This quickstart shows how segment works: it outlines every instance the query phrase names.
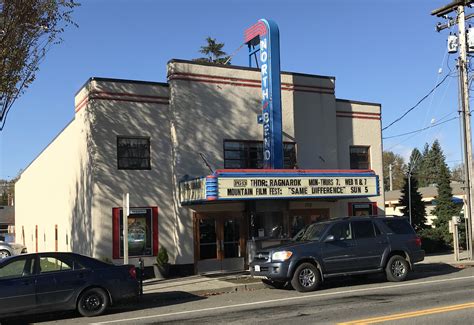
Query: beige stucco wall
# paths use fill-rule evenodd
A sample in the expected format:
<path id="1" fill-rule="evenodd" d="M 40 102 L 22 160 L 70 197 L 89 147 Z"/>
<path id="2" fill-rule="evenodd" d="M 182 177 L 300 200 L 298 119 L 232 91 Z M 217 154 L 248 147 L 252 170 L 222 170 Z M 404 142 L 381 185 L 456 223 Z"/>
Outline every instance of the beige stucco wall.
<path id="1" fill-rule="evenodd" d="M 384 214 L 385 204 L 384 197 L 382 150 L 381 119 L 381 106 L 378 104 L 367 103 L 344 100 L 337 100 L 337 104 L 336 108 L 337 114 L 337 128 L 338 150 L 338 169 L 350 169 L 350 146 L 358 145 L 370 147 L 370 167 L 379 177 L 379 187 L 380 195 L 377 197 L 373 197 L 365 199 L 354 199 L 341 201 L 341 203 L 346 202 L 345 206 L 341 205 L 339 213 L 347 214 L 347 202 L 376 202 L 380 214 Z"/>
<path id="2" fill-rule="evenodd" d="M 170 149 L 168 102 L 168 86 L 157 83 L 133 82 L 95 79 L 86 85 L 87 93 L 79 95 L 88 97 L 89 105 L 78 113 L 84 115 L 87 120 L 91 121 L 91 136 L 89 144 L 93 184 L 92 191 L 90 220 L 92 227 L 91 238 L 94 256 L 102 256 L 110 258 L 112 254 L 112 207 L 122 208 L 122 193 L 130 193 L 130 207 L 158 207 L 159 246 L 165 246 L 170 252 L 170 259 L 173 263 L 176 257 L 175 244 L 176 234 L 172 233 L 175 223 L 171 196 L 172 190 L 172 182 L 170 168 Z M 150 137 L 151 155 L 151 170 L 119 170 L 117 160 L 117 136 L 139 136 Z M 154 260 L 153 256 L 144 261 L 150 266 Z M 137 261 L 130 259 L 132 263 Z"/>
<path id="3" fill-rule="evenodd" d="M 16 198 L 15 211 L 15 224 L 17 232 L 17 241 L 21 243 L 24 241 L 29 252 L 36 252 L 35 241 L 35 227 L 38 226 L 38 251 L 55 251 L 55 225 L 58 225 L 58 250 L 63 251 L 70 251 L 77 240 L 82 242 L 83 238 L 76 238 L 72 235 L 74 208 L 83 198 L 78 195 L 83 185 L 79 180 L 83 174 L 81 167 L 84 158 L 83 146 L 84 138 L 81 132 L 82 127 L 77 120 L 73 120 L 31 164 L 21 175 L 15 187 Z M 23 238 L 22 229 L 24 229 L 24 240 Z"/>

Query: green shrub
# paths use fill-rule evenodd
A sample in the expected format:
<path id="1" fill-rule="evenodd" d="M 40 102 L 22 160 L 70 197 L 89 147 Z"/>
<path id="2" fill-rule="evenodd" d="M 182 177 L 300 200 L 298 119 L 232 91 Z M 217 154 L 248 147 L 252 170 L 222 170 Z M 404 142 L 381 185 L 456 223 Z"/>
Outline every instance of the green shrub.
<path id="1" fill-rule="evenodd" d="M 161 266 L 167 264 L 168 264 L 169 260 L 168 252 L 167 252 L 166 248 L 162 247 L 159 250 L 158 254 L 156 258 L 156 263 Z"/>
<path id="2" fill-rule="evenodd" d="M 426 253 L 431 254 L 429 253 L 434 253 L 446 251 L 451 249 L 448 243 L 446 243 L 442 229 L 436 228 L 424 229 L 418 233 L 421 238 L 422 242 L 422 249 L 424 249 Z"/>

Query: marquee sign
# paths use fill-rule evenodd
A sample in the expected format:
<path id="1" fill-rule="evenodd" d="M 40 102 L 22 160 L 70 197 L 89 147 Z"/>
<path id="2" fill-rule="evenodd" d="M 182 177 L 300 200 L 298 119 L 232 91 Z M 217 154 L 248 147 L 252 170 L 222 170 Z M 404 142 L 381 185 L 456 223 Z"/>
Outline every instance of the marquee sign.
<path id="1" fill-rule="evenodd" d="M 238 178 L 218 178 L 218 195 L 219 199 L 236 199 L 303 198 L 311 198 L 361 196 L 372 196 L 377 195 L 377 182 L 375 177 L 331 177 L 326 176 L 322 177 L 278 177 L 274 178 L 262 177 Z"/>
<path id="2" fill-rule="evenodd" d="M 203 178 L 199 178 L 180 182 L 180 186 L 179 190 L 180 196 L 180 203 L 205 201 L 207 199 L 206 190 L 206 177 L 201 177 Z"/>
<path id="3" fill-rule="evenodd" d="M 257 23 L 246 30 L 244 35 L 245 41 L 248 45 L 250 55 L 256 54 L 259 50 L 259 56 L 261 67 L 262 107 L 263 137 L 263 164 L 265 169 L 279 169 L 283 168 L 283 151 L 282 128 L 281 95 L 280 65 L 279 30 L 276 23 L 270 20 L 260 19 Z"/>
<path id="4" fill-rule="evenodd" d="M 202 178 L 181 182 L 180 187 L 181 204 L 189 204 L 208 201 L 275 199 L 327 198 L 349 198 L 379 196 L 378 176 L 372 171 L 366 171 L 362 172 L 354 171 L 341 172 L 337 173 L 328 171 L 303 171 L 281 170 L 273 172 L 253 171 L 231 172 L 224 170 L 218 170 L 214 175 Z"/>

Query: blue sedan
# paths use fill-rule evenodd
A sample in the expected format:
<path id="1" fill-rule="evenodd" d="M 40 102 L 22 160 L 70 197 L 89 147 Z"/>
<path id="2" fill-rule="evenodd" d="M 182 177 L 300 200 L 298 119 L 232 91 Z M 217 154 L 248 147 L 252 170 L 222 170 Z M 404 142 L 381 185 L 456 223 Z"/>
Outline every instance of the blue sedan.
<path id="1" fill-rule="evenodd" d="M 111 305 L 123 300 L 138 297 L 139 291 L 139 286 L 136 275 L 136 268 L 132 265 L 124 265 L 118 266 L 110 264 L 85 256 L 73 253 L 36 253 L 9 257 L 0 260 L 0 318 L 21 314 L 27 314 L 65 310 L 76 310 L 82 315 L 87 317 L 100 315 Z"/>

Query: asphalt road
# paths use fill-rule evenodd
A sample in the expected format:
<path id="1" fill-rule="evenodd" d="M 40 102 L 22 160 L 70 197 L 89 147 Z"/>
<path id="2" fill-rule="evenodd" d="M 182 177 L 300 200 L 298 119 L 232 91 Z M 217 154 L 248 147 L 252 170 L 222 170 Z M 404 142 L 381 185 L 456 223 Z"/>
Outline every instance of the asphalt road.
<path id="1" fill-rule="evenodd" d="M 36 322 L 56 324 L 83 324 L 87 323 L 104 324 L 288 324 L 368 324 L 372 323 L 403 324 L 472 324 L 474 319 L 474 268 L 456 269 L 447 265 L 435 265 L 425 264 L 413 273 L 407 281 L 399 283 L 385 282 L 383 276 L 373 276 L 366 278 L 358 278 L 336 279 L 326 282 L 319 291 L 303 294 L 290 290 L 275 290 L 265 289 L 252 291 L 231 293 L 206 297 L 188 296 L 178 300 L 171 300 L 162 295 L 150 295 L 145 297 L 142 302 L 134 305 L 115 307 L 109 314 L 94 318 L 81 318 L 72 313 L 56 315 L 36 316 L 18 320 L 20 322 Z"/>

